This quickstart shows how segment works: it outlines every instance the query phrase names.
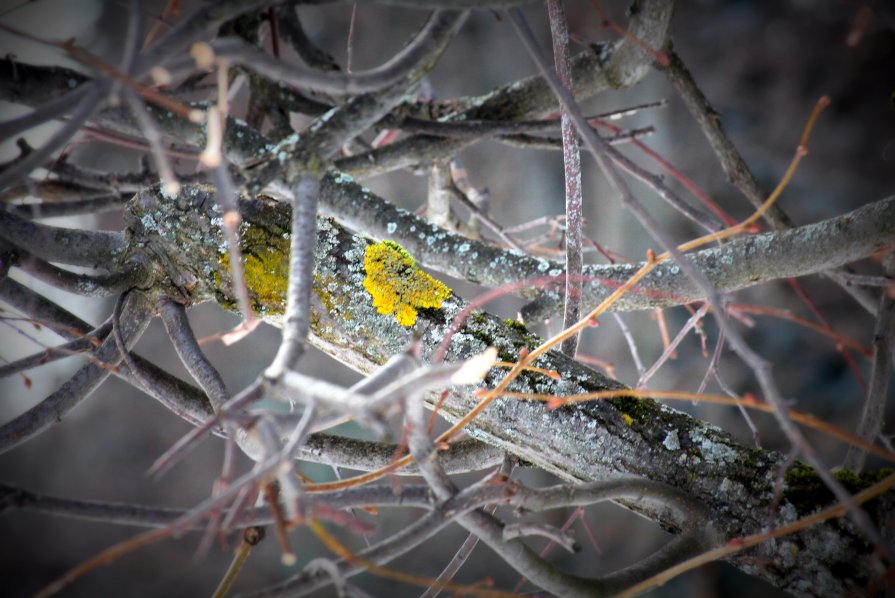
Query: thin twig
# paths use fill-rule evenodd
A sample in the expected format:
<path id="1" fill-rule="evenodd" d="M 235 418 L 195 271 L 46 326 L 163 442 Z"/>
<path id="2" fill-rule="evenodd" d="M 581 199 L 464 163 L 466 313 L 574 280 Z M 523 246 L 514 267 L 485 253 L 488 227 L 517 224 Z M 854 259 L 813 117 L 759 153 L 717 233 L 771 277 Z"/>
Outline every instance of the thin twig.
<path id="1" fill-rule="evenodd" d="M 138 95 L 130 90 L 125 90 L 124 94 L 133 114 L 149 143 L 154 160 L 167 194 L 174 197 L 180 193 L 180 184 L 177 180 L 173 169 L 164 148 L 160 132 Z"/>
<path id="2" fill-rule="evenodd" d="M 703 304 L 696 313 L 691 316 L 672 341 L 667 344 L 662 354 L 651 367 L 642 374 L 637 383 L 635 388 L 644 388 L 649 380 L 668 359 L 672 357 L 676 349 L 690 330 L 699 324 L 709 308 L 709 304 Z"/>
<path id="3" fill-rule="evenodd" d="M 250 554 L 254 547 L 258 545 L 264 537 L 264 528 L 255 526 L 248 528 L 244 531 L 242 540 L 235 552 L 232 560 L 214 593 L 212 598 L 224 598 L 229 592 L 239 573 L 242 569 Z"/>
<path id="4" fill-rule="evenodd" d="M 873 353 L 870 380 L 860 422 L 856 433 L 868 442 L 873 442 L 881 432 L 893 363 L 893 343 L 895 343 L 895 299 L 884 291 L 881 296 L 877 319 L 874 331 Z M 863 468 L 867 453 L 860 449 L 850 446 L 844 462 L 844 467 L 853 471 L 859 471 Z"/>
<path id="5" fill-rule="evenodd" d="M 640 357 L 636 342 L 630 330 L 621 315 L 617 313 L 612 313 L 613 317 L 618 325 L 627 344 L 637 371 L 638 377 L 642 379 L 645 374 L 645 367 Z M 564 326 L 564 328 L 568 328 L 568 326 Z"/>

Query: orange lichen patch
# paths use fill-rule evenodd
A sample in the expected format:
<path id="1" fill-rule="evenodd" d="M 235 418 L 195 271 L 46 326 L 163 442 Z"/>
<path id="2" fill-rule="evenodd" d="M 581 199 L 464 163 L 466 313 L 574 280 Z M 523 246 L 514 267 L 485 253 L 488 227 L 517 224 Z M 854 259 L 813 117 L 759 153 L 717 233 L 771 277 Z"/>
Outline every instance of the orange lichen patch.
<path id="1" fill-rule="evenodd" d="M 432 308 L 440 308 L 443 301 L 450 297 L 451 289 L 418 268 L 413 259 L 400 245 L 390 241 L 384 241 L 366 247 L 364 266 L 366 275 L 363 285 L 373 299 L 373 304 L 379 313 L 386 315 L 393 314 L 400 325 L 409 327 L 415 324 L 419 309 Z"/>

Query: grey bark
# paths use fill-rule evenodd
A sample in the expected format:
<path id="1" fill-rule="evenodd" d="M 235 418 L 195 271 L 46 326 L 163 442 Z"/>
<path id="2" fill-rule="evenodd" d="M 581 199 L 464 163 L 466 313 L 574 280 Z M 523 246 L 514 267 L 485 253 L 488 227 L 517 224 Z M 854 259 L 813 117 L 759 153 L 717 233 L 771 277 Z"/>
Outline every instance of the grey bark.
<path id="1" fill-rule="evenodd" d="M 702 501 L 711 512 L 711 521 L 726 539 L 762 531 L 772 520 L 782 525 L 831 501 L 805 466 L 798 464 L 783 477 L 782 500 L 775 504 L 775 480 L 786 459 L 780 454 L 743 446 L 724 431 L 654 401 L 618 398 L 548 410 L 542 403 L 499 398 L 467 429 L 470 435 L 570 481 L 601 480 L 633 475 L 667 483 Z M 401 327 L 392 315 L 379 315 L 363 285 L 365 248 L 371 241 L 353 234 L 331 219 L 318 221 L 311 317 L 311 343 L 360 372 L 368 372 L 405 348 L 414 332 L 422 335 L 423 359 L 429 359 L 466 303 L 454 295 L 439 309 L 423 310 L 414 328 Z M 143 246 L 168 268 L 169 281 L 188 280 L 193 284 L 178 289 L 193 302 L 212 300 L 232 308 L 233 299 L 219 254 L 221 236 L 207 188 L 190 187 L 177 202 L 163 201 L 151 191 L 140 194 L 130 206 L 130 239 L 132 247 Z M 800 595 L 840 595 L 868 584 L 876 574 L 873 552 L 848 521 L 838 520 L 735 556 L 730 561 L 745 572 L 762 577 L 782 588 Z M 486 313 L 476 312 L 453 339 L 447 359 L 458 360 L 480 352 L 489 344 L 498 348 L 502 359 L 515 360 L 521 347 L 535 348 L 541 339 L 508 325 Z M 567 395 L 625 387 L 553 350 L 536 363 L 561 374 L 560 382 L 532 373 L 524 373 L 511 389 L 515 391 Z M 289 226 L 288 205 L 251 199 L 240 204 L 246 222 L 242 241 L 259 232 L 275 237 Z M 479 402 L 470 391 L 452 392 L 440 412 L 454 422 Z M 878 501 L 869 512 L 889 541 L 894 537 L 891 494 Z M 249 280 L 251 294 L 271 322 L 276 322 L 283 307 L 265 303 L 259 291 L 264 282 Z M 675 529 L 660 508 L 631 504 L 632 508 L 668 528 Z M 503 374 L 491 373 L 484 386 L 492 386 Z M 850 215 L 844 221 L 855 227 L 861 218 Z M 816 245 L 820 238 L 816 232 L 807 237 Z M 288 244 L 284 245 L 282 259 L 287 260 Z M 803 228 L 779 235 L 804 233 Z"/>

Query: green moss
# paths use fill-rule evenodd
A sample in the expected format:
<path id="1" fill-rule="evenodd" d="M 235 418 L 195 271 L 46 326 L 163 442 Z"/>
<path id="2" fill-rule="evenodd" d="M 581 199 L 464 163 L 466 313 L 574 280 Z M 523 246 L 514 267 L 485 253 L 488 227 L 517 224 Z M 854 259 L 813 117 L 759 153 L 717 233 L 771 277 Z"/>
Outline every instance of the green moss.
<path id="1" fill-rule="evenodd" d="M 746 453 L 742 457 L 738 459 L 738 464 L 750 469 L 754 469 L 758 467 L 760 463 L 759 464 L 758 456 L 761 455 L 761 451 L 754 449 L 748 449 L 743 452 Z"/>
<path id="2" fill-rule="evenodd" d="M 519 332 L 528 334 L 529 332 L 525 324 L 514 319 L 504 319 L 503 323 L 511 329 Z"/>
<path id="3" fill-rule="evenodd" d="M 468 319 L 469 322 L 478 326 L 484 326 L 488 324 L 489 320 L 485 314 L 481 311 L 477 310 L 471 313 Z"/>
<path id="4" fill-rule="evenodd" d="M 516 327 L 512 327 L 516 334 L 502 330 L 500 324 L 490 319 L 480 311 L 474 311 L 468 318 L 464 332 L 475 338 L 487 346 L 494 346 L 498 351 L 498 356 L 501 361 L 512 363 L 518 361 L 519 351 L 524 348 L 531 350 L 540 344 L 540 340 L 535 336 L 527 332 L 522 332 Z M 523 372 L 519 377 L 524 379 L 531 373 Z"/>
<path id="5" fill-rule="evenodd" d="M 786 488 L 783 493 L 783 498 L 793 505 L 800 516 L 808 515 L 835 502 L 832 493 L 812 468 L 801 462 L 797 462 L 785 473 Z M 878 471 L 857 473 L 844 469 L 833 472 L 834 477 L 852 494 L 859 492 L 876 483 L 894 472 L 891 468 L 885 468 Z"/>
<path id="6" fill-rule="evenodd" d="M 413 257 L 399 244 L 393 241 L 389 240 L 383 240 L 380 244 L 393 250 L 398 253 L 405 262 L 411 267 L 415 267 L 415 261 Z"/>
<path id="7" fill-rule="evenodd" d="M 493 346 L 498 350 L 498 358 L 503 361 L 512 363 L 516 361 L 518 356 L 502 348 L 501 343 L 495 342 L 495 338 L 480 325 L 468 325 L 466 331 L 469 335 L 483 343 L 486 347 Z"/>
<path id="8" fill-rule="evenodd" d="M 610 400 L 610 403 L 621 413 L 631 418 L 631 420 L 639 422 L 643 421 L 649 416 L 652 411 L 644 401 L 635 397 L 618 397 Z"/>

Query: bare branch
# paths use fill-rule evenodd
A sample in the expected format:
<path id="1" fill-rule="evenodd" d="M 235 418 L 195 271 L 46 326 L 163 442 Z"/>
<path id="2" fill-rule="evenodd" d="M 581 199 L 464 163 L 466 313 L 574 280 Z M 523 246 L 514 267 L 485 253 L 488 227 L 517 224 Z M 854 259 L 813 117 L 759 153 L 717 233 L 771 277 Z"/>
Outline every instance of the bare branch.
<path id="1" fill-rule="evenodd" d="M 673 49 L 668 48 L 669 62 L 664 71 L 675 87 L 710 144 L 730 182 L 736 186 L 754 207 L 759 208 L 768 196 L 725 131 L 720 116 L 698 86 L 681 58 Z M 869 295 L 861 289 L 855 288 L 845 283 L 839 271 L 826 273 L 828 277 L 835 281 L 871 313 L 875 313 L 876 305 Z M 776 229 L 792 228 L 796 224 L 776 202 L 762 217 Z"/>
<path id="2" fill-rule="evenodd" d="M 86 93 L 70 116 L 67 122 L 46 141 L 41 147 L 26 155 L 0 172 L 0 190 L 19 180 L 28 176 L 33 169 L 43 166 L 49 160 L 51 156 L 77 134 L 83 126 L 101 106 L 100 98 L 108 89 L 108 85 L 100 83 L 92 90 Z"/>
<path id="3" fill-rule="evenodd" d="M 870 381 L 864 406 L 857 432 L 863 439 L 873 442 L 881 432 L 892 368 L 893 354 L 893 343 L 895 343 L 895 299 L 884 291 L 881 296 L 877 320 L 874 332 L 873 352 Z M 863 467 L 866 456 L 866 452 L 851 446 L 844 461 L 844 467 L 859 472 Z"/>
<path id="4" fill-rule="evenodd" d="M 300 88 L 340 94 L 375 93 L 393 85 L 405 78 L 424 61 L 429 59 L 442 34 L 439 28 L 454 28 L 456 23 L 451 20 L 432 20 L 394 57 L 379 67 L 368 71 L 345 73 L 333 70 L 323 70 L 285 63 L 237 39 L 225 39 L 214 42 L 211 46 L 217 56 L 226 58 L 235 64 L 242 65 L 275 81 L 279 81 Z"/>
<path id="5" fill-rule="evenodd" d="M 790 230 L 745 236 L 734 240 L 724 246 L 695 252 L 687 255 L 719 292 L 725 293 L 773 280 L 819 273 L 872 255 L 895 240 L 895 196 L 869 205 L 839 217 Z M 332 174 L 321 180 L 321 208 L 348 225 L 380 238 L 397 241 L 424 264 L 450 275 L 491 286 L 517 283 L 520 279 L 551 278 L 560 281 L 563 274 L 562 264 L 506 251 L 489 244 L 446 231 L 407 211 L 396 207 L 342 175 Z M 705 292 L 688 278 L 675 263 L 658 265 L 634 291 L 623 296 L 612 308 L 621 311 L 654 308 L 705 300 Z M 617 264 L 613 265 L 589 265 L 584 268 L 584 302 L 595 305 L 634 274 L 643 264 Z M 523 311 L 526 321 L 536 321 L 557 312 L 561 305 L 561 295 L 549 291 L 539 302 Z"/>
<path id="6" fill-rule="evenodd" d="M 582 227 L 583 215 L 580 154 L 577 133 L 566 109 L 560 106 L 565 186 L 565 207 L 566 227 L 564 236 L 565 246 L 565 275 L 563 328 L 571 326 L 581 318 L 583 252 L 582 247 Z M 571 91 L 573 87 L 571 69 L 569 64 L 568 29 L 562 0 L 548 0 L 547 5 L 553 44 L 554 63 L 558 79 L 567 91 Z M 574 358 L 577 351 L 579 335 L 574 335 L 562 342 L 562 351 Z"/>
<path id="7" fill-rule="evenodd" d="M 158 301 L 159 314 L 167 332 L 183 364 L 204 390 L 213 408 L 217 411 L 229 398 L 229 394 L 219 372 L 203 353 L 196 339 L 183 306 L 170 298 L 164 297 Z"/>
<path id="8" fill-rule="evenodd" d="M 117 263 L 126 245 L 123 234 L 100 231 L 90 231 L 57 227 L 26 221 L 12 214 L 4 208 L 0 208 L 0 236 L 21 247 L 26 247 L 36 256 L 47 261 L 70 265 L 108 268 Z"/>
<path id="9" fill-rule="evenodd" d="M 0 427 L 0 452 L 5 452 L 33 437 L 52 425 L 59 422 L 68 412 L 84 399 L 104 380 L 112 373 L 112 369 L 122 360 L 122 356 L 118 351 L 115 340 L 108 337 L 96 351 L 96 358 L 109 365 L 103 367 L 94 363 L 89 363 L 77 371 L 62 387 L 26 412 Z M 136 343 L 150 320 L 150 309 L 146 297 L 138 292 L 128 293 L 124 312 L 123 333 L 129 347 Z"/>
<path id="10" fill-rule="evenodd" d="M 295 367 L 306 347 L 310 321 L 310 301 L 314 260 L 314 240 L 316 236 L 316 228 L 319 181 L 311 177 L 300 179 L 296 189 L 292 213 L 292 224 L 289 267 L 289 280 L 283 336 L 277 355 L 266 372 L 269 377 L 276 378 Z"/>

